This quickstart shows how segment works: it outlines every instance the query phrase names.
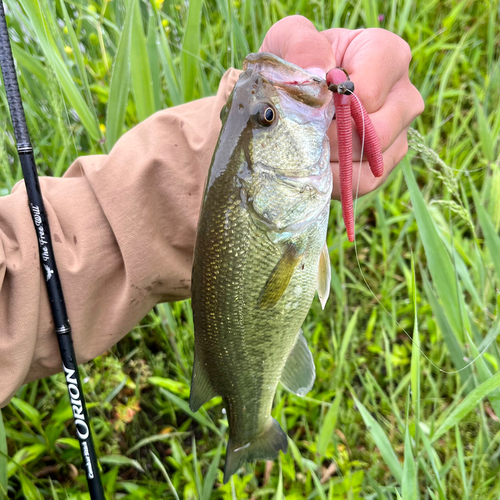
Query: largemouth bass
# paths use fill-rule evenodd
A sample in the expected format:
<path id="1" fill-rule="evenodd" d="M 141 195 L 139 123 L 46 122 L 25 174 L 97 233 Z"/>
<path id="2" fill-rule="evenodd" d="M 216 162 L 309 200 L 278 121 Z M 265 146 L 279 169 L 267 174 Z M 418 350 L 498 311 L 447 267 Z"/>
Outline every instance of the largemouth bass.
<path id="1" fill-rule="evenodd" d="M 192 280 L 192 302 L 195 330 L 195 357 L 189 406 L 195 411 L 217 394 L 222 396 L 230 425 L 224 476 L 225 483 L 246 461 L 257 459 L 275 459 L 279 452 L 287 450 L 287 436 L 271 415 L 273 401 L 278 382 L 297 395 L 304 396 L 311 388 L 315 378 L 314 362 L 301 331 L 301 326 L 308 312 L 317 289 L 323 305 L 328 296 L 330 285 L 330 261 L 325 243 L 332 187 L 327 131 L 334 113 L 332 95 L 324 80 L 269 53 L 249 54 L 244 63 L 244 69 L 221 113 L 222 128 L 209 171 L 197 233 Z"/>

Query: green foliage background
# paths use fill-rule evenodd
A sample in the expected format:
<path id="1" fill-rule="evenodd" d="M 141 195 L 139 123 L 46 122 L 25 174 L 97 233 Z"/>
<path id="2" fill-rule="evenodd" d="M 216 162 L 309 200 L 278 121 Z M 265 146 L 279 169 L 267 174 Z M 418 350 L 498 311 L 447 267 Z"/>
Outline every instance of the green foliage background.
<path id="1" fill-rule="evenodd" d="M 114 349 L 82 368 L 106 490 L 110 499 L 339 499 L 498 499 L 500 495 L 500 378 L 499 365 L 500 189 L 500 32 L 498 1 L 344 0 L 329 2 L 297 0 L 173 1 L 149 0 L 5 0 L 28 120 L 40 166 L 45 174 L 60 176 L 76 156 L 108 152 L 122 133 L 157 110 L 214 93 L 226 68 L 240 65 L 246 53 L 257 50 L 269 26 L 286 15 L 301 13 L 322 29 L 333 27 L 383 27 L 407 39 L 414 53 L 409 75 L 426 100 L 426 112 L 416 120 L 409 154 L 383 189 L 358 201 L 357 253 L 344 234 L 339 205 L 333 202 L 328 244 L 332 263 L 332 296 L 324 312 L 316 301 L 303 328 L 316 362 L 317 378 L 313 391 L 301 399 L 278 389 L 274 414 L 290 437 L 290 451 L 274 463 L 249 465 L 226 486 L 221 486 L 226 423 L 219 398 L 194 415 L 187 408 L 193 341 L 192 316 L 189 302 L 159 305 Z M 81 465 L 63 378 L 59 375 L 23 386 L 0 418 L 0 494 L 15 499 L 88 499 L 84 477 L 73 464 Z M 6 195 L 21 176 L 3 90 L 0 86 L 0 194 Z"/>

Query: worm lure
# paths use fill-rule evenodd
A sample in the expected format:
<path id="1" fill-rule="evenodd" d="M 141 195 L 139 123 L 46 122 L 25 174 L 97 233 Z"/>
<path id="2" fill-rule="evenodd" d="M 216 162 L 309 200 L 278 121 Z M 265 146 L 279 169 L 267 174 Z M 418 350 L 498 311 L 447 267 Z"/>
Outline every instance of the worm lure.
<path id="1" fill-rule="evenodd" d="M 381 177 L 383 173 L 383 160 L 380 142 L 377 136 L 373 125 L 364 107 L 359 99 L 351 99 L 354 92 L 354 85 L 344 70 L 340 68 L 334 68 L 328 72 L 326 78 L 329 90 L 333 92 L 333 96 L 335 108 L 335 115 L 337 122 L 338 144 L 339 170 L 343 218 L 349 241 L 354 241 L 353 185 L 352 184 L 353 172 L 351 117 L 353 119 L 357 130 L 362 138 L 364 133 L 364 149 L 372 174 L 376 177 Z"/>

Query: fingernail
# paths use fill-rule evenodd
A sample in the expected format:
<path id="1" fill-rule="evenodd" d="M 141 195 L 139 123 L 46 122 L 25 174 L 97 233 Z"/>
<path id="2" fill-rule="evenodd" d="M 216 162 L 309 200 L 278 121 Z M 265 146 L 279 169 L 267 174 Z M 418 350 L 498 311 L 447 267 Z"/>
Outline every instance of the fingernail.
<path id="1" fill-rule="evenodd" d="M 310 67 L 305 70 L 316 75 L 322 78 L 322 79 L 326 79 L 326 72 L 322 69 L 318 67 Z"/>

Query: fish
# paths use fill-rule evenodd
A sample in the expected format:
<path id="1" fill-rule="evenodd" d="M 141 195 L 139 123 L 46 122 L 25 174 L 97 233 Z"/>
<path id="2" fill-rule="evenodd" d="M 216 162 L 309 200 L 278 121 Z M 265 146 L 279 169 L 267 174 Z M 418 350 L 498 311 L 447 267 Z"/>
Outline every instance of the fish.
<path id="1" fill-rule="evenodd" d="M 271 413 L 278 382 L 295 395 L 303 396 L 312 389 L 315 378 L 314 360 L 301 329 L 317 290 L 323 308 L 330 290 L 330 262 L 326 240 L 332 185 L 327 132 L 334 114 L 332 93 L 323 79 L 270 53 L 255 53 L 245 57 L 242 72 L 221 112 L 222 127 L 208 173 L 197 231 L 192 274 L 192 305 L 195 335 L 194 362 L 189 405 L 193 413 L 215 396 L 222 396 L 229 426 L 229 433 L 224 472 L 224 483 L 246 462 L 258 459 L 273 460 L 289 446 L 287 436 Z"/>

